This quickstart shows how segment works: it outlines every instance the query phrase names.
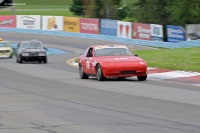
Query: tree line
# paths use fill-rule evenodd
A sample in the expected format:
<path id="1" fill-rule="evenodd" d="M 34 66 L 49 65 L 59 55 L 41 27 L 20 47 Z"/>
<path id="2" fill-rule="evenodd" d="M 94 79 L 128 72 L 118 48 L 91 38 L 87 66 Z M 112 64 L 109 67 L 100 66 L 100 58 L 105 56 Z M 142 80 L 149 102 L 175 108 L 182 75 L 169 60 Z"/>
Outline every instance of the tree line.
<path id="1" fill-rule="evenodd" d="M 174 25 L 185 26 L 185 24 L 200 24 L 200 1 L 198 0 L 137 0 L 137 1 L 130 4 L 126 5 L 123 4 L 123 0 L 73 0 L 73 2 L 70 7 L 70 11 L 74 13 L 74 15 L 75 15 L 83 17 L 96 18 L 100 18 L 126 21 L 130 22 L 151 23 L 165 25 Z"/>

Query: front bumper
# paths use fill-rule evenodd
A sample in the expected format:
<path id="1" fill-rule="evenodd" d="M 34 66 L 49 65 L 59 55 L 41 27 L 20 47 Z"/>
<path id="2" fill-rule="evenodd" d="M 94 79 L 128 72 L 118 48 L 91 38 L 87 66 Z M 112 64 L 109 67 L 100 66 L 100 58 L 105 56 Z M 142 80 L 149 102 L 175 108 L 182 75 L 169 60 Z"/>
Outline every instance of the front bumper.
<path id="1" fill-rule="evenodd" d="M 137 66 L 133 67 L 124 67 L 120 68 L 112 67 L 103 67 L 103 73 L 105 77 L 126 77 L 139 76 L 143 76 L 147 75 L 147 66 Z"/>
<path id="2" fill-rule="evenodd" d="M 12 53 L 0 53 L 0 58 L 10 58 L 12 55 Z"/>
<path id="3" fill-rule="evenodd" d="M 41 61 L 46 59 L 48 57 L 44 56 L 21 56 L 22 60 L 25 61 L 40 61 L 41 59 Z"/>

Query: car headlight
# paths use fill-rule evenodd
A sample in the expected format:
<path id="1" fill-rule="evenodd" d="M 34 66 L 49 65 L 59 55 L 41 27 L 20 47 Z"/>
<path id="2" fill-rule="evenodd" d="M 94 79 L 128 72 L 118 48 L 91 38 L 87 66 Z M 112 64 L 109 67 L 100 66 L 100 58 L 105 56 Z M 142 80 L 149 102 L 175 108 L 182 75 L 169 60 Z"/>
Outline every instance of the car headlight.
<path id="1" fill-rule="evenodd" d="M 29 56 L 29 53 L 22 53 L 22 56 Z"/>
<path id="2" fill-rule="evenodd" d="M 41 56 L 45 56 L 47 55 L 43 52 L 44 53 L 40 53 L 37 55 Z"/>
<path id="3" fill-rule="evenodd" d="M 139 64 L 144 65 L 146 63 L 142 62 L 139 62 Z"/>

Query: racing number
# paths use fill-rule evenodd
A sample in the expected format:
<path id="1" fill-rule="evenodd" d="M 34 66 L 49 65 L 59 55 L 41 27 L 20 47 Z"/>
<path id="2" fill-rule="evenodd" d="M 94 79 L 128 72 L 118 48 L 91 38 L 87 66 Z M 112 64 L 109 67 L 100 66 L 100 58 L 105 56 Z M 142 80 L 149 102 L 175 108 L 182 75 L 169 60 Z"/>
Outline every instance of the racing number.
<path id="1" fill-rule="evenodd" d="M 89 69 L 90 69 L 90 61 L 86 61 L 86 68 Z"/>

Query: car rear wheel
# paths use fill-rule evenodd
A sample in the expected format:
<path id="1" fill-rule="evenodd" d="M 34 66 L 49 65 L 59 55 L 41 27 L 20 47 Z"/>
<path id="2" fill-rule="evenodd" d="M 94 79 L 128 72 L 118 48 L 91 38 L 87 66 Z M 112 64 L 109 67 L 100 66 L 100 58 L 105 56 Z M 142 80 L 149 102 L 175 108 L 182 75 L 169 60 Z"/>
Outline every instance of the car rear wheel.
<path id="1" fill-rule="evenodd" d="M 80 63 L 79 68 L 79 75 L 81 79 L 88 79 L 90 77 L 88 76 L 87 76 L 83 69 L 82 65 Z"/>
<path id="2" fill-rule="evenodd" d="M 147 75 L 143 76 L 137 76 L 138 80 L 141 81 L 145 81 L 147 79 Z"/>
<path id="3" fill-rule="evenodd" d="M 96 69 L 96 73 L 97 79 L 98 81 L 102 81 L 106 79 L 106 78 L 103 74 L 102 68 L 101 68 L 100 64 L 98 64 Z"/>

